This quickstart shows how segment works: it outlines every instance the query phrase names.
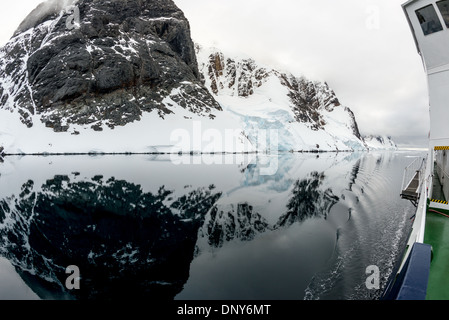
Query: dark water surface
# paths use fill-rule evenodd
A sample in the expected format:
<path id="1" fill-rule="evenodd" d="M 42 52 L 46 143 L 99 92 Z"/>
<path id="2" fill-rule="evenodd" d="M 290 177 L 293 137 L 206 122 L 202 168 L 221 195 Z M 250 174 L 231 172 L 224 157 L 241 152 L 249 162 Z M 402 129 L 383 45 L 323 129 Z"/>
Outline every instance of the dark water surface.
<path id="1" fill-rule="evenodd" d="M 400 255 L 410 229 L 414 206 L 399 197 L 403 170 L 421 152 L 394 152 L 362 153 L 284 154 L 275 156 L 237 155 L 212 158 L 138 155 L 126 156 L 89 156 L 7 157 L 0 165 L 0 299 L 83 299 L 98 300 L 155 299 L 288 299 L 375 299 L 379 297 Z M 380 272 L 379 288 L 367 288 L 368 266 L 376 266 Z M 80 273 L 79 279 L 65 271 L 68 266 L 76 266 Z"/>

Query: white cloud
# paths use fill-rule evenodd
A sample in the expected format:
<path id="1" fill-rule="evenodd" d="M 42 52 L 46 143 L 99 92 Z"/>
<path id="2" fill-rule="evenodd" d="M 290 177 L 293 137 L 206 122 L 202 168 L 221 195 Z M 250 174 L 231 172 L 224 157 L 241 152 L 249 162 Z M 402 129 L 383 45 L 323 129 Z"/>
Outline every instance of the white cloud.
<path id="1" fill-rule="evenodd" d="M 9 39 L 20 24 L 24 19 L 38 4 L 42 2 L 42 0 L 25 0 L 21 1 L 5 1 L 1 4 L 0 19 L 2 26 L 0 29 L 0 45 L 4 45 Z"/>
<path id="2" fill-rule="evenodd" d="M 28 15 L 26 17 L 20 25 L 18 31 L 18 32 L 22 32 L 34 26 L 38 21 L 44 17 L 55 13 L 59 13 L 60 11 L 73 4 L 76 0 L 48 0 L 41 3 Z"/>

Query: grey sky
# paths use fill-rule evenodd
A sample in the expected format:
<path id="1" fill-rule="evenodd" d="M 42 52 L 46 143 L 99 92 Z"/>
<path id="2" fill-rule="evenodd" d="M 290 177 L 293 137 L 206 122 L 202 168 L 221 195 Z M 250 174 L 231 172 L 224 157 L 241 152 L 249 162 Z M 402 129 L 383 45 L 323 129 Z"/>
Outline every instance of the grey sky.
<path id="1" fill-rule="evenodd" d="M 334 89 L 341 103 L 353 109 L 362 134 L 390 134 L 397 143 L 424 146 L 429 127 L 427 88 L 426 80 L 420 57 L 417 53 L 409 28 L 401 7 L 403 0 L 280 0 L 275 3 L 271 0 L 174 0 L 190 21 L 194 41 L 206 46 L 215 46 L 226 50 L 246 53 L 256 60 L 299 76 L 303 75 L 311 79 L 325 81 Z M 39 4 L 42 0 L 23 0 L 3 3 L 0 15 L 3 27 L 0 31 L 0 46 L 6 42 L 26 15 Z"/>

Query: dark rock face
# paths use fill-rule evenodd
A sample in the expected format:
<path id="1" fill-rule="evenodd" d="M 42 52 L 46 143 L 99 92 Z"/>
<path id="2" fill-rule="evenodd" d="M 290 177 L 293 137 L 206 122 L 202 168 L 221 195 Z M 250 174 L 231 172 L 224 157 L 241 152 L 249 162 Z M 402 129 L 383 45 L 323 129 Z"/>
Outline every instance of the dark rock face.
<path id="1" fill-rule="evenodd" d="M 220 110 L 220 106 L 201 83 L 193 44 L 190 35 L 189 23 L 180 9 L 170 0 L 111 0 L 107 1 L 89 0 L 80 0 L 73 5 L 64 7 L 61 2 L 41 4 L 24 20 L 9 43 L 1 51 L 0 78 L 7 78 L 13 87 L 0 86 L 0 107 L 18 108 L 23 122 L 29 127 L 34 126 L 30 115 L 39 114 L 42 122 L 57 132 L 69 130 L 69 124 L 88 125 L 95 130 L 101 130 L 105 124 L 110 127 L 121 126 L 140 119 L 142 113 L 155 111 L 162 117 L 171 112 L 169 102 L 163 100 L 168 97 L 188 110 L 206 116 L 211 116 L 211 111 Z"/>
<path id="2" fill-rule="evenodd" d="M 291 75 L 280 74 L 280 78 L 282 83 L 289 88 L 289 96 L 294 106 L 293 109 L 297 121 L 300 122 L 309 123 L 312 130 L 320 130 L 326 124 L 319 109 L 324 108 L 328 111 L 332 111 L 334 107 L 340 106 L 340 103 L 334 92 L 328 87 L 327 83 L 319 83 L 308 80 L 303 77 L 297 78 Z"/>
<path id="3" fill-rule="evenodd" d="M 349 108 L 345 107 L 345 109 L 350 115 L 353 120 L 353 131 L 354 135 L 360 139 L 361 140 L 363 140 L 363 138 L 359 130 L 358 124 L 357 124 L 355 116 L 353 112 Z"/>
<path id="4" fill-rule="evenodd" d="M 260 87 L 264 82 L 265 79 L 270 75 L 268 71 L 258 66 L 255 61 L 251 59 L 247 59 L 240 61 L 230 58 L 226 58 L 221 52 L 217 52 L 210 55 L 209 60 L 205 69 L 205 76 L 211 79 L 211 91 L 216 94 L 227 87 L 228 89 L 235 88 L 235 95 L 242 97 L 248 97 L 254 93 L 254 88 Z M 197 46 L 196 51 L 202 50 Z"/>

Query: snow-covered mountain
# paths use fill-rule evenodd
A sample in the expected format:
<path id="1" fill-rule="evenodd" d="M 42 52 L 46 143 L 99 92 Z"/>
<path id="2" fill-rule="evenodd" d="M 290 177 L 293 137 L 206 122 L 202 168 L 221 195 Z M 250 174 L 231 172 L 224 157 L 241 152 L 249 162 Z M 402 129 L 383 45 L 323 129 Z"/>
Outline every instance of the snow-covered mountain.
<path id="1" fill-rule="evenodd" d="M 363 138 L 369 149 L 370 150 L 396 150 L 399 148 L 398 147 L 395 142 L 394 142 L 390 136 L 377 136 L 369 135 L 371 136 L 367 136 L 363 137 Z"/>
<path id="2" fill-rule="evenodd" d="M 252 142 L 256 141 L 259 130 L 274 131 L 278 134 L 279 151 L 308 151 L 367 150 L 360 133 L 354 114 L 350 109 L 341 105 L 335 93 L 327 84 L 309 80 L 304 77 L 297 77 L 291 74 L 281 72 L 267 66 L 262 65 L 251 58 L 242 55 L 226 54 L 215 48 L 204 48 L 196 46 L 199 68 L 205 80 L 206 85 L 223 108 L 231 113 L 239 116 L 246 134 Z"/>
<path id="3" fill-rule="evenodd" d="M 341 105 L 335 94 L 328 85 L 277 71 L 259 64 L 250 58 L 224 54 L 218 50 L 195 47 L 190 35 L 189 23 L 181 10 L 170 0 L 140 1 L 50 0 L 37 7 L 21 24 L 11 39 L 0 51 L 0 146 L 4 147 L 6 153 L 162 153 L 197 152 L 312 151 L 341 151 L 366 150 L 367 146 L 360 134 L 354 115 L 350 109 Z"/>
<path id="4" fill-rule="evenodd" d="M 184 146 L 187 139 L 193 135 L 195 121 L 201 124 L 203 131 L 213 127 L 218 130 L 239 129 L 239 124 L 231 117 L 223 112 L 220 106 L 201 82 L 188 21 L 180 9 L 170 0 L 143 1 L 108 1 L 79 0 L 70 2 L 65 7 L 61 2 L 49 1 L 36 8 L 24 21 L 0 53 L 0 140 L 7 153 L 135 152 L 157 152 L 170 150 L 182 136 Z M 231 146 L 223 146 L 226 150 L 244 151 L 238 141 Z"/>

